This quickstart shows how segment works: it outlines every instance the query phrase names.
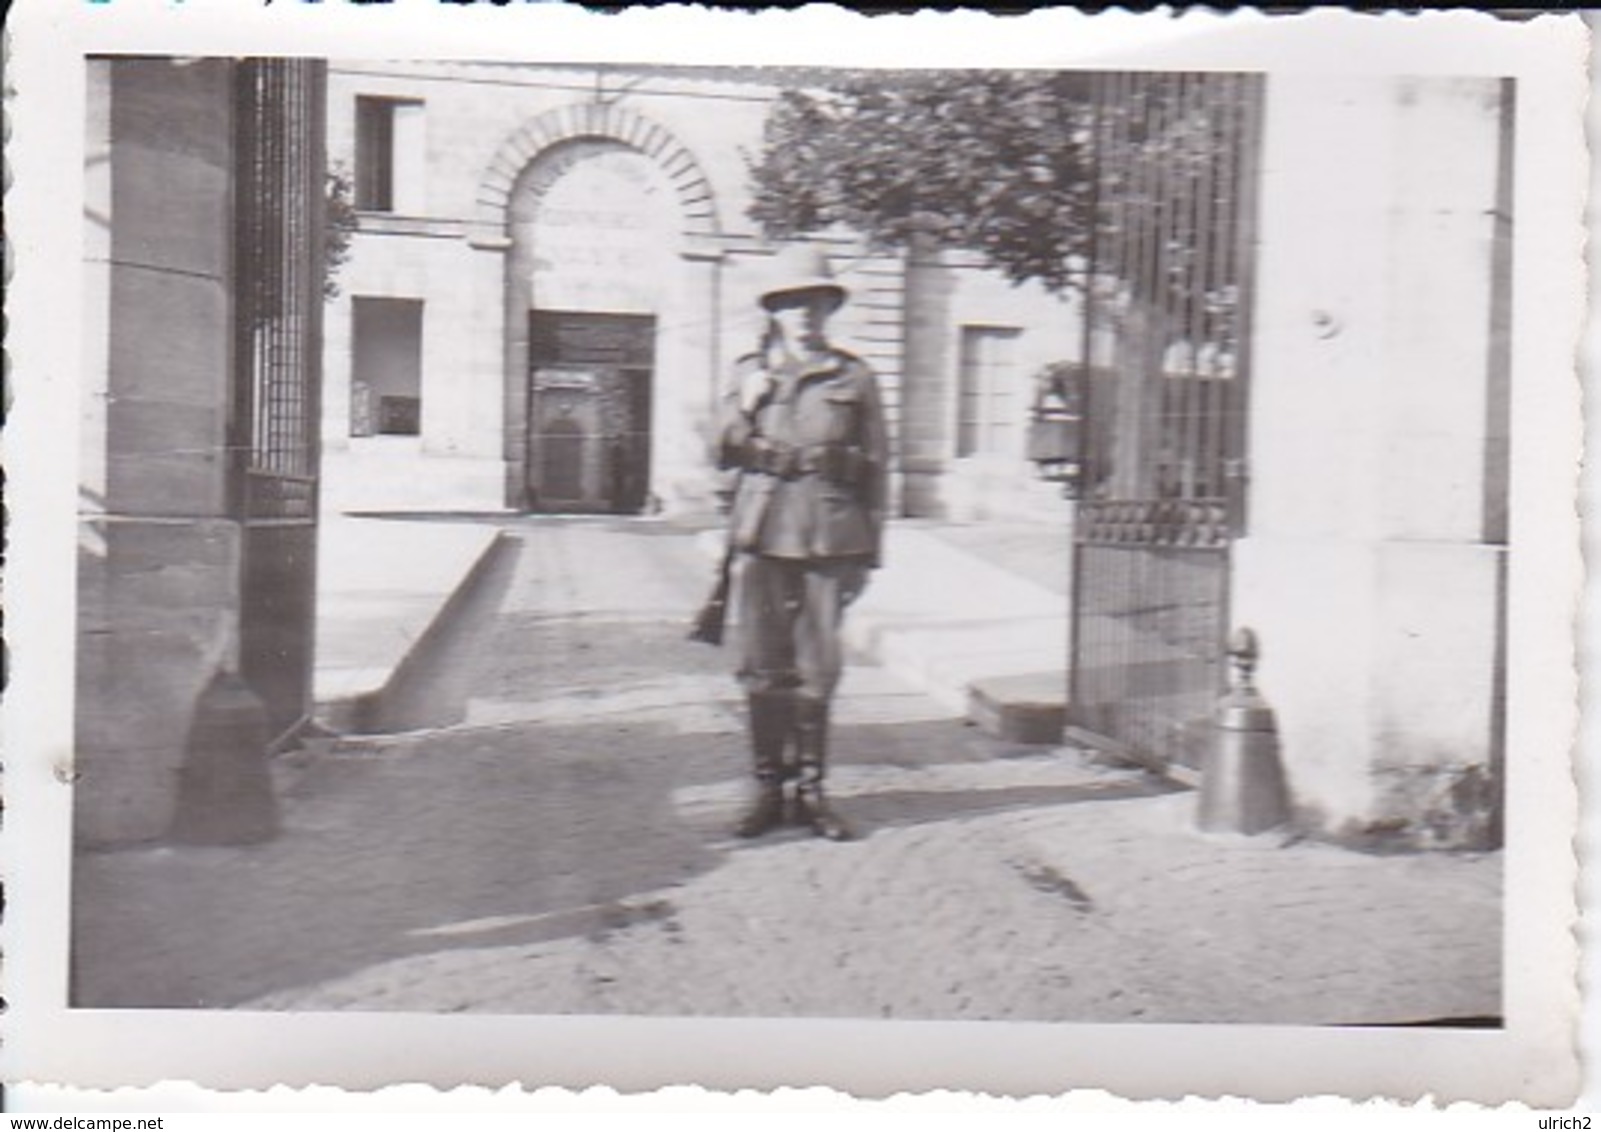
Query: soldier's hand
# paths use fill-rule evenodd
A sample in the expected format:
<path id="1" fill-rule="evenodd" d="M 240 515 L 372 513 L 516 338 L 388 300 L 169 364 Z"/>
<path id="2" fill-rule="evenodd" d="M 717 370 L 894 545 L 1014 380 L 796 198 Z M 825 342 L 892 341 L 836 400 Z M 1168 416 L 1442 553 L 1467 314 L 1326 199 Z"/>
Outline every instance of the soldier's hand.
<path id="1" fill-rule="evenodd" d="M 753 414 L 771 390 L 775 380 L 770 372 L 762 367 L 751 370 L 741 377 L 739 389 L 739 401 L 741 410 L 747 415 Z"/>

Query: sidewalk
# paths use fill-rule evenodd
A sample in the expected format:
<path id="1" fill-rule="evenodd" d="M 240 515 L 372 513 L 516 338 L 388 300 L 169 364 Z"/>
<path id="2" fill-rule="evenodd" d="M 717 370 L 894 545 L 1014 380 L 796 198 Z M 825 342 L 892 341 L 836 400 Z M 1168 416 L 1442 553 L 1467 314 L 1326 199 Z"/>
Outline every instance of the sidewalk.
<path id="1" fill-rule="evenodd" d="M 847 620 L 846 641 L 955 712 L 966 713 L 995 734 L 1022 741 L 1059 742 L 1066 695 L 1066 657 L 1068 637 L 1066 529 L 1020 524 L 944 524 L 901 520 L 887 528 L 884 567 Z M 1063 582 L 1059 589 L 1048 588 L 1039 581 L 1059 561 Z"/>
<path id="2" fill-rule="evenodd" d="M 886 527 L 883 567 L 846 618 L 844 636 L 847 646 L 896 675 L 956 715 L 967 715 L 995 736 L 1021 742 L 1059 743 L 1066 701 L 1066 653 L 1068 645 L 1067 536 L 1066 526 L 1026 523 L 945 523 L 929 520 L 895 520 Z M 701 551 L 710 561 L 722 552 L 722 531 L 709 529 L 697 538 Z"/>
<path id="3" fill-rule="evenodd" d="M 998 689 L 1001 702 L 1064 699 L 1067 623 L 1066 530 L 1041 524 L 951 524 L 900 519 L 887 527 L 884 565 L 846 621 L 846 644 L 960 715 L 973 708 L 973 686 Z M 490 562 L 503 535 L 491 517 L 451 519 L 333 514 L 324 517 L 319 551 L 316 701 L 322 722 L 340 729 L 359 729 L 374 716 L 377 704 L 447 621 Z M 708 560 L 721 554 L 723 531 L 707 528 L 695 540 Z"/>
<path id="4" fill-rule="evenodd" d="M 1065 655 L 1067 646 L 1066 531 L 1042 524 L 951 524 L 903 519 L 888 525 L 883 567 L 846 621 L 846 645 L 923 691 L 955 715 L 967 714 L 993 734 L 1020 742 L 1058 742 L 1065 699 Z M 454 520 L 326 515 L 319 554 L 317 665 L 314 691 L 319 720 L 335 730 L 361 731 L 379 715 L 382 699 L 421 654 L 490 561 L 502 535 L 492 519 Z M 696 540 L 708 559 L 721 553 L 722 531 L 704 530 Z"/>

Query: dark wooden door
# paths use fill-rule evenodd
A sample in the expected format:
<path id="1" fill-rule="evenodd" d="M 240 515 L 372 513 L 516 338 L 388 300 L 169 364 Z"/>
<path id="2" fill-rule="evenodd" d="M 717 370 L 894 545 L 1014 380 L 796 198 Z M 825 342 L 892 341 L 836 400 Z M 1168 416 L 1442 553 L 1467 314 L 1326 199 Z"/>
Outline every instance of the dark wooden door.
<path id="1" fill-rule="evenodd" d="M 562 512 L 639 513 L 649 497 L 655 316 L 598 312 L 533 311 L 530 316 L 530 417 L 527 497 L 533 510 Z"/>

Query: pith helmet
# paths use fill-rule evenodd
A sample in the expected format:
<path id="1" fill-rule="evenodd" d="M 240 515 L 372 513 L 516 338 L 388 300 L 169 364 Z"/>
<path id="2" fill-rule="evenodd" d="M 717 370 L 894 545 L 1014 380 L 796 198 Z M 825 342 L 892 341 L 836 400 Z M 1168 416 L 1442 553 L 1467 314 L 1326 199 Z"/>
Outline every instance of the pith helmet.
<path id="1" fill-rule="evenodd" d="M 836 308 L 844 302 L 848 292 L 834 277 L 826 255 L 821 248 L 807 244 L 793 244 L 782 249 L 775 257 L 771 268 L 770 283 L 759 296 L 761 307 L 771 310 L 776 300 L 799 293 L 819 291 L 830 295 Z"/>

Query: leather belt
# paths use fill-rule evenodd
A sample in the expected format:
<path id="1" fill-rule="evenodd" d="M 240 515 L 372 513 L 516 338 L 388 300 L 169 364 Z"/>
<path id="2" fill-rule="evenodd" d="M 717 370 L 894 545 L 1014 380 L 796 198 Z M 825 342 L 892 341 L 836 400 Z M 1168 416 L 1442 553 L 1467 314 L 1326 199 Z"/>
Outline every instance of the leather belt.
<path id="1" fill-rule="evenodd" d="M 746 446 L 744 466 L 746 470 L 791 481 L 811 474 L 842 484 L 853 485 L 860 480 L 867 464 L 866 456 L 858 446 L 835 443 L 799 445 L 757 437 L 751 439 Z"/>

